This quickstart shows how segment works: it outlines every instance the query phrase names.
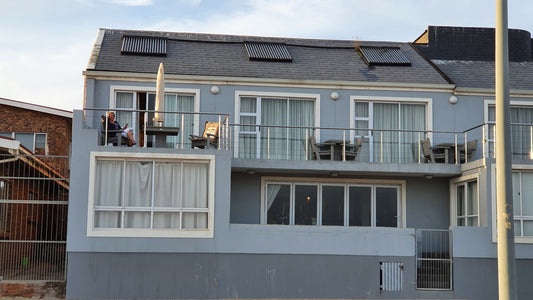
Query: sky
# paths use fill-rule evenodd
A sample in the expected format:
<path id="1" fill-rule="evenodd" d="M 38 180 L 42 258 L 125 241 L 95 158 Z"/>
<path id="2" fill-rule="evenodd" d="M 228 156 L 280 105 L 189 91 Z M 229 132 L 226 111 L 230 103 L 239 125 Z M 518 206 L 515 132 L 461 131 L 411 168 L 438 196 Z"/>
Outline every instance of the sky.
<path id="1" fill-rule="evenodd" d="M 22 0 L 0 0 L 0 98 L 4 98 L 68 110 L 81 109 L 83 101 L 83 74 L 99 28 L 125 29 L 245 35 L 305 38 L 381 41 L 412 42 L 431 25 L 442 26 L 495 27 L 495 0 L 280 0 Z M 533 0 L 508 0 L 508 28 L 523 29 L 533 33 Z"/>

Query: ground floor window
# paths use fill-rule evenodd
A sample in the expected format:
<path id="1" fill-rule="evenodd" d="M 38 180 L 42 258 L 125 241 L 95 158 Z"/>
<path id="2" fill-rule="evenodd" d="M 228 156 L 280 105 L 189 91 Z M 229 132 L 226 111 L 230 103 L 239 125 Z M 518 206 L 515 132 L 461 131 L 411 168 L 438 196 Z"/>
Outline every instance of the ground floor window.
<path id="1" fill-rule="evenodd" d="M 285 180 L 263 179 L 263 220 L 263 224 L 300 225 L 345 226 L 401 227 L 401 184 L 389 184 L 346 182 L 312 181 L 284 179 Z"/>
<path id="2" fill-rule="evenodd" d="M 150 236 L 162 233 L 171 235 L 180 232 L 209 232 L 212 228 L 213 203 L 212 158 L 206 159 L 173 158 L 161 156 L 154 157 L 153 154 L 147 157 L 139 157 L 93 156 L 91 170 L 92 179 L 89 211 L 90 219 L 89 229 L 91 233 L 106 232 L 112 232 L 121 235 L 138 234 Z"/>
<path id="3" fill-rule="evenodd" d="M 514 227 L 515 236 L 522 237 L 533 237 L 533 171 L 513 170 L 512 177 L 513 175 L 513 212 L 515 229 Z"/>
<path id="4" fill-rule="evenodd" d="M 455 186 L 456 206 L 456 226 L 466 226 L 468 227 L 479 226 L 478 199 L 478 188 L 477 179 L 469 181 L 457 183 Z"/>

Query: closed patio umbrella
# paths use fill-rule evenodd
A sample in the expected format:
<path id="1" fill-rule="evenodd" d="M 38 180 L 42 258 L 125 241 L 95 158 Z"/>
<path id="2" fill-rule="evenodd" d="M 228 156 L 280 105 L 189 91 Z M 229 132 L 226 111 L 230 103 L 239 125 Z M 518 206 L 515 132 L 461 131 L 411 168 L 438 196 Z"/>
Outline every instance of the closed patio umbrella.
<path id="1" fill-rule="evenodd" d="M 156 90 L 155 111 L 156 109 L 154 120 L 156 125 L 161 126 L 163 126 L 162 125 L 164 121 L 164 113 L 159 113 L 164 111 L 165 109 L 165 99 L 164 92 L 165 88 L 164 77 L 164 70 L 163 63 L 160 63 L 160 64 L 157 76 L 156 86 Z"/>

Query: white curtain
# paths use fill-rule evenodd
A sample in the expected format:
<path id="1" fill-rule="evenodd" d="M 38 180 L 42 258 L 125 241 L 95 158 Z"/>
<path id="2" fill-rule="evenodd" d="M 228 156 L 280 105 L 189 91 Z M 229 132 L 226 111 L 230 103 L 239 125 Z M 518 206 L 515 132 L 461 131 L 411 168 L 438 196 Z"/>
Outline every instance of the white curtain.
<path id="1" fill-rule="evenodd" d="M 125 211 L 124 227 L 129 228 L 150 228 L 151 224 L 151 216 L 150 209 L 152 205 L 151 201 L 152 187 L 153 162 L 145 162 L 130 161 L 126 162 L 125 181 L 125 187 L 124 191 L 126 207 L 143 208 L 143 211 L 137 211 L 133 212 L 129 211 Z"/>
<path id="2" fill-rule="evenodd" d="M 183 163 L 183 171 L 186 175 L 183 179 L 183 209 L 194 208 L 203 208 L 207 209 L 208 205 L 207 197 L 208 189 L 208 178 L 207 174 L 208 168 L 207 164 L 191 163 Z M 183 212 L 183 223 L 182 225 L 184 229 L 207 229 L 207 212 Z"/>
<path id="3" fill-rule="evenodd" d="M 270 159 L 287 159 L 287 129 L 278 127 L 261 127 L 261 158 L 268 158 L 268 152 L 270 148 Z M 262 98 L 261 101 L 261 121 L 262 125 L 276 125 L 285 126 L 287 125 L 288 103 L 287 104 L 288 99 Z M 268 131 L 270 131 L 269 137 L 268 135 Z"/>
<path id="4" fill-rule="evenodd" d="M 308 100 L 296 100 L 290 99 L 289 102 L 289 126 L 308 127 L 314 127 L 314 117 L 315 113 L 314 108 L 314 101 Z M 289 152 L 291 160 L 304 160 L 306 151 L 305 152 L 306 139 L 309 137 L 305 134 L 311 135 L 313 131 L 304 129 L 297 129 L 291 128 L 289 131 Z"/>
<path id="5" fill-rule="evenodd" d="M 124 161 L 106 160 L 98 160 L 96 166 L 96 185 L 95 194 L 94 205 L 98 207 L 113 206 L 121 206 L 123 197 L 122 192 Z M 99 228 L 119 228 L 121 225 L 121 213 L 116 211 L 97 211 L 95 213 L 94 227 Z"/>
<path id="6" fill-rule="evenodd" d="M 184 140 L 183 138 L 184 145 L 190 145 L 190 142 L 188 138 L 190 134 L 193 134 L 193 126 L 194 114 L 181 114 L 167 113 L 165 116 L 164 126 L 173 127 L 180 127 L 180 132 L 178 136 L 168 136 L 166 142 L 168 147 L 175 148 L 178 143 L 181 145 L 181 139 L 179 136 L 183 134 Z M 171 94 L 167 94 L 165 97 L 165 112 L 194 112 L 194 96 Z M 182 117 L 183 119 L 183 129 L 182 126 Z"/>
<path id="7" fill-rule="evenodd" d="M 373 147 L 374 161 L 381 162 L 382 157 L 384 163 L 395 162 L 399 162 L 398 149 L 398 132 L 390 131 L 390 129 L 398 129 L 399 123 L 399 107 L 398 103 L 374 103 L 374 108 L 373 129 L 383 129 L 383 131 L 373 131 L 372 136 L 373 134 L 374 143 Z"/>
<path id="8" fill-rule="evenodd" d="M 133 98 L 134 94 L 130 92 L 117 92 L 116 94 L 115 107 L 118 109 L 135 109 L 134 104 L 134 100 Z M 130 128 L 134 128 L 133 119 L 133 112 L 116 111 L 116 119 L 123 128 L 128 123 Z"/>
<path id="9" fill-rule="evenodd" d="M 182 163 L 170 162 L 156 162 L 154 178 L 154 207 L 161 208 L 168 208 L 173 209 L 181 207 L 180 199 L 180 195 L 182 180 Z M 180 220 L 179 212 L 154 212 L 154 228 L 179 228 Z"/>
<path id="10" fill-rule="evenodd" d="M 401 118 L 401 124 L 400 129 L 407 130 L 413 130 L 413 132 L 401 132 L 400 135 L 401 148 L 400 146 L 401 156 L 401 163 L 411 163 L 418 162 L 419 140 L 425 138 L 424 133 L 426 121 L 425 118 L 425 104 L 400 104 Z"/>
<path id="11" fill-rule="evenodd" d="M 239 158 L 257 158 L 257 127 L 253 126 L 241 126 L 243 125 L 250 124 L 257 125 L 257 98 L 251 97 L 242 97 L 240 100 L 240 110 L 241 114 L 240 119 L 240 123 L 241 125 L 239 129 L 240 132 L 239 137 Z M 243 114 L 251 114 L 249 115 L 241 115 Z"/>
<path id="12" fill-rule="evenodd" d="M 267 189 L 267 211 L 271 207 L 279 192 L 282 186 L 281 184 L 268 184 Z"/>

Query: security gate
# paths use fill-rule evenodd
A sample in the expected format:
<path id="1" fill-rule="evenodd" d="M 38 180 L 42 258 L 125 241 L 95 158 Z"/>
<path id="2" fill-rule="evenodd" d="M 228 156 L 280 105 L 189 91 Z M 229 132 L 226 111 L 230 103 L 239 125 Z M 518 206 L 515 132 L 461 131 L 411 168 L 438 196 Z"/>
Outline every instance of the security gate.
<path id="1" fill-rule="evenodd" d="M 50 156 L 22 155 L 5 153 L 0 155 L 0 276 L 3 280 L 26 281 L 34 280 L 45 281 L 64 281 L 66 277 L 66 235 L 69 183 L 68 174 L 68 157 L 62 156 Z"/>
<path id="2" fill-rule="evenodd" d="M 450 230 L 416 230 L 416 252 L 417 274 L 417 289 L 440 290 L 453 290 L 452 283 L 453 282 L 451 232 Z"/>

